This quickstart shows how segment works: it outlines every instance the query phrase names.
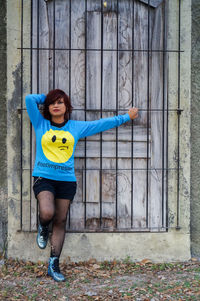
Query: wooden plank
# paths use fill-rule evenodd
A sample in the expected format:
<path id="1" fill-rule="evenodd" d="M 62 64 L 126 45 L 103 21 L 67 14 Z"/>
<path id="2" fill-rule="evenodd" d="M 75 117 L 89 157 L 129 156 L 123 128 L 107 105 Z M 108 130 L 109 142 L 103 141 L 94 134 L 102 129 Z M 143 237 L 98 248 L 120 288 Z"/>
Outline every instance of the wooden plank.
<path id="1" fill-rule="evenodd" d="M 131 183 L 131 171 L 120 171 L 118 172 L 117 183 L 117 209 L 118 214 L 117 219 L 117 224 L 119 229 L 131 228 L 131 190 L 132 192 Z M 124 161 L 124 165 L 126 164 Z M 126 159 L 122 160 L 125 161 L 125 160 Z"/>
<path id="2" fill-rule="evenodd" d="M 39 76 L 38 73 L 38 63 L 39 65 L 38 56 L 38 51 L 33 49 L 32 54 L 32 93 L 36 93 L 40 90 L 39 89 L 37 78 Z M 33 0 L 32 5 L 33 9 L 32 10 L 32 44 L 33 48 L 37 48 L 38 47 L 37 40 L 37 28 L 38 24 L 37 13 L 38 8 L 37 6 L 38 2 Z M 33 190 L 31 188 L 31 193 L 30 197 L 31 203 L 31 229 L 32 231 L 36 230 L 37 222 L 37 202 L 34 196 Z M 32 125 L 31 124 L 32 136 L 32 150 L 31 148 L 32 155 L 30 169 L 33 168 L 35 160 L 35 150 L 36 144 L 35 133 Z M 30 184 L 32 188 L 33 185 L 33 179 L 32 177 L 32 181 Z"/>
<path id="3" fill-rule="evenodd" d="M 85 212 L 84 204 L 85 184 L 84 171 L 76 171 L 77 187 L 77 191 L 72 204 L 70 206 L 70 212 L 68 215 L 68 219 L 70 213 L 70 228 L 75 230 L 79 230 L 84 229 L 84 210 Z M 69 229 L 69 224 L 68 222 L 66 228 Z M 79 159 L 79 163 L 81 163 L 80 161 Z"/>
<path id="4" fill-rule="evenodd" d="M 128 110 L 132 105 L 132 77 L 132 52 L 126 52 L 120 51 L 118 57 L 118 83 L 119 89 L 118 94 L 119 104 L 119 108 L 126 109 Z M 119 5 L 118 28 L 118 45 L 119 49 L 132 49 L 132 37 L 133 31 L 132 33 L 133 25 L 133 6 L 131 0 L 127 0 L 125 1 L 119 1 Z"/>
<path id="5" fill-rule="evenodd" d="M 101 105 L 101 84 L 100 86 L 101 80 L 101 53 L 98 51 L 88 51 L 87 54 L 87 67 L 86 65 L 87 73 L 86 78 L 87 84 L 86 97 L 87 105 L 86 103 L 87 108 L 99 109 Z M 88 49 L 101 49 L 101 13 L 94 11 L 96 3 L 92 1 L 88 1 L 88 5 L 91 10 L 87 14 L 87 45 L 86 45 Z"/>
<path id="6" fill-rule="evenodd" d="M 102 154 L 103 158 L 107 157 L 108 158 L 114 158 L 116 155 L 116 142 L 103 141 L 102 146 Z M 100 156 L 100 142 L 96 141 L 88 141 L 87 144 L 87 157 L 99 158 Z M 143 142 L 139 142 L 134 144 L 134 158 L 146 158 L 147 154 L 146 153 L 146 148 L 147 143 Z M 131 155 L 131 142 L 125 142 L 121 143 L 118 143 L 118 149 L 119 155 L 120 157 L 129 158 Z M 79 157 L 80 158 L 85 156 L 85 143 L 81 140 L 77 145 L 75 152 L 75 157 Z M 149 148 L 150 150 L 150 146 L 149 144 Z M 150 156 L 150 151 L 149 154 Z"/>
<path id="7" fill-rule="evenodd" d="M 60 48 L 61 49 L 65 48 L 69 48 L 70 44 L 69 39 L 69 33 L 70 23 L 69 25 L 70 20 L 69 15 L 70 15 L 69 8 L 69 3 L 71 2 L 67 1 L 66 1 L 59 0 L 55 1 L 55 42 L 56 48 Z M 65 91 L 69 96 L 70 91 L 69 90 L 69 80 L 70 82 L 69 75 L 69 51 L 55 51 L 55 87 Z"/>
<path id="8" fill-rule="evenodd" d="M 38 3 L 37 1 L 33 1 L 32 6 L 33 6 L 32 13 L 32 44 L 33 48 L 37 48 L 37 3 Z M 32 84 L 32 91 L 33 93 L 37 93 L 37 64 L 37 50 L 33 50 L 32 53 Z"/>
<path id="9" fill-rule="evenodd" d="M 118 163 L 118 170 L 117 175 L 118 173 L 117 182 L 117 223 L 118 229 L 123 229 L 132 227 L 131 226 L 131 190 L 132 192 L 131 183 L 131 155 L 129 159 L 124 159 L 119 156 Z M 139 159 L 135 159 L 136 162 Z"/>
<path id="10" fill-rule="evenodd" d="M 151 172 L 151 198 L 149 204 L 150 212 L 149 221 L 150 226 L 154 229 L 162 227 L 162 189 L 166 188 L 162 186 L 162 171 L 156 170 L 156 169 Z M 166 94 L 163 100 L 163 84 L 165 84 L 163 77 L 163 53 L 156 52 L 158 53 L 152 53 L 151 74 L 151 92 L 152 108 L 162 109 L 164 100 L 166 104 Z M 165 116 L 165 120 L 163 120 L 163 115 L 161 113 L 151 112 L 151 134 L 152 138 L 151 159 L 151 168 L 162 167 L 163 143 L 163 139 L 165 139 L 165 146 L 166 144 L 166 139 L 163 135 L 162 131 L 164 125 L 166 129 L 166 113 Z M 163 9 L 161 4 L 156 10 L 151 12 L 152 28 L 152 49 L 163 49 Z"/>
<path id="11" fill-rule="evenodd" d="M 87 185 L 86 190 L 86 202 L 93 203 L 98 203 L 100 198 L 100 174 L 99 170 L 88 170 L 86 173 L 86 181 Z"/>
<path id="12" fill-rule="evenodd" d="M 72 51 L 71 54 L 71 97 L 72 105 L 76 108 L 85 108 L 85 55 L 84 51 Z M 71 2 L 71 10 L 72 8 L 71 15 L 71 47 L 75 49 L 83 49 L 85 46 L 85 1 L 80 0 L 76 0 Z M 72 117 L 73 119 L 74 117 L 73 112 Z"/>
<path id="13" fill-rule="evenodd" d="M 148 70 L 148 53 L 140 51 L 134 53 L 134 93 L 134 106 L 143 109 L 147 109 L 147 104 Z M 134 48 L 138 50 L 143 50 L 148 49 L 148 12 L 145 6 L 138 2 L 135 2 L 134 9 Z M 141 111 L 138 118 L 134 121 L 136 125 L 142 125 L 146 126 L 147 120 L 147 111 Z"/>
<path id="14" fill-rule="evenodd" d="M 103 71 L 102 69 L 103 75 L 103 81 L 102 86 L 103 84 L 102 96 L 103 96 L 102 100 L 102 104 L 103 108 L 116 108 L 116 96 L 118 92 L 117 93 L 116 87 L 117 89 L 116 76 L 117 56 L 116 52 L 108 51 L 104 51 L 103 54 Z M 106 49 L 116 49 L 117 47 L 117 16 L 115 11 L 108 11 L 110 12 L 105 11 L 103 15 L 103 48 Z"/>
<path id="15" fill-rule="evenodd" d="M 40 0 L 39 3 L 39 47 L 42 48 L 49 48 L 50 37 L 49 36 L 49 28 L 48 11 L 48 7 L 44 0 Z M 39 50 L 39 62 L 36 63 L 39 64 L 39 74 L 37 74 L 38 81 L 40 86 L 36 88 L 38 89 L 39 87 L 39 93 L 48 93 L 49 89 L 49 51 L 47 50 Z"/>
<path id="16" fill-rule="evenodd" d="M 47 53 L 48 53 L 48 59 L 49 71 L 49 75 L 48 90 L 52 90 L 54 85 L 54 50 L 52 50 L 53 47 L 54 49 L 54 1 L 50 1 L 52 2 L 46 3 L 47 23 L 48 31 L 49 42 L 48 40 L 48 47 L 51 48 Z"/>
<path id="17" fill-rule="evenodd" d="M 103 169 L 102 174 L 102 198 L 103 202 L 115 202 L 116 200 L 116 171 L 104 171 Z"/>
<path id="18" fill-rule="evenodd" d="M 133 175 L 133 227 L 140 228 L 146 228 L 146 212 L 147 192 L 149 200 L 151 198 L 150 183 L 150 176 L 149 179 L 148 187 L 146 187 L 146 181 L 147 173 L 145 170 L 147 167 L 147 143 L 146 148 L 143 160 L 142 159 L 139 161 L 134 160 L 134 169 L 141 166 L 145 171 L 138 170 L 134 170 Z M 150 96 L 148 99 L 148 56 L 148 52 L 139 51 L 134 53 L 134 102 L 135 106 L 140 108 L 147 109 L 147 101 L 151 102 L 150 101 Z M 140 50 L 148 50 L 148 40 L 151 46 L 151 32 L 148 33 L 148 8 L 139 2 L 135 2 L 134 9 L 134 48 Z M 144 134 L 147 139 L 147 110 L 139 113 L 139 118 L 136 119 L 135 124 L 139 125 L 143 125 L 146 130 L 146 136 L 144 130 Z M 133 145 L 133 157 L 135 157 L 136 148 L 134 143 Z M 134 129 L 133 135 L 135 140 L 135 127 Z M 149 103 L 149 107 L 151 108 L 151 103 Z M 149 148 L 149 157 L 151 154 Z"/>
<path id="19" fill-rule="evenodd" d="M 74 204 L 70 205 L 70 229 L 77 230 L 82 231 L 80 230 L 84 229 L 84 203 L 80 203 L 74 202 L 72 203 Z M 67 229 L 69 229 L 69 226 L 67 222 Z"/>
<path id="20" fill-rule="evenodd" d="M 155 8 L 159 6 L 164 0 L 139 0 L 139 1 L 148 5 L 148 3 L 151 7 Z"/>
<path id="21" fill-rule="evenodd" d="M 133 161 L 133 166 L 134 168 L 139 170 L 135 170 L 133 172 L 133 186 L 132 190 L 133 198 L 133 213 L 132 211 L 133 219 L 133 227 L 142 229 L 146 227 L 146 221 L 147 223 L 146 217 L 146 213 L 147 193 L 146 180 L 147 174 L 145 169 L 147 164 L 145 159 L 138 159 Z M 151 195 L 148 196 L 152 197 Z"/>
<path id="22" fill-rule="evenodd" d="M 78 203 L 76 202 L 82 203 L 84 199 L 83 200 L 84 192 L 84 185 L 83 187 L 84 180 L 84 176 L 83 171 L 77 170 L 79 171 L 76 171 L 77 187 L 76 195 L 75 196 L 73 202 Z"/>
<path id="23" fill-rule="evenodd" d="M 104 202 L 102 208 L 102 227 L 106 230 L 112 231 L 116 226 L 116 202 Z"/>
<path id="24" fill-rule="evenodd" d="M 100 209 L 99 204 L 90 203 L 89 206 L 87 206 L 86 224 L 86 228 L 90 230 L 100 229 L 100 220 L 99 218 L 100 214 Z"/>

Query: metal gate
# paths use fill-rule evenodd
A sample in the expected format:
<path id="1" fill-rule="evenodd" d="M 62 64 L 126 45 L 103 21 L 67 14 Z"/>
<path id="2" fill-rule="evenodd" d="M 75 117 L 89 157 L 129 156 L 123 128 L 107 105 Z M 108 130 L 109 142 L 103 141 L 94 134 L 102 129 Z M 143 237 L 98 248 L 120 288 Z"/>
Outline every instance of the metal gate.
<path id="1" fill-rule="evenodd" d="M 139 107 L 139 118 L 120 127 L 79 141 L 75 155 L 76 176 L 78 180 L 78 192 L 68 214 L 67 231 L 78 232 L 115 232 L 168 231 L 168 179 L 172 174 L 176 176 L 177 186 L 177 228 L 179 228 L 179 195 L 180 145 L 179 141 L 181 108 L 180 103 L 180 58 L 181 54 L 180 31 L 181 1 L 179 0 L 178 26 L 175 30 L 177 47 L 173 49 L 168 46 L 168 1 L 156 0 L 110 0 L 106 1 L 96 0 L 76 0 L 70 1 L 52 0 L 22 1 L 21 42 L 22 99 L 21 104 L 21 143 L 22 147 L 21 166 L 21 231 L 35 231 L 37 227 L 37 204 L 32 191 L 32 172 L 35 153 L 35 138 L 25 109 L 23 88 L 28 83 L 31 93 L 45 93 L 54 88 L 61 88 L 70 96 L 74 110 L 70 118 L 82 120 L 92 120 L 126 113 L 131 106 Z M 176 166 L 171 166 L 168 159 L 169 139 L 169 120 L 171 115 L 176 116 L 177 127 L 176 140 Z M 177 65 L 177 103 L 170 107 L 168 96 L 171 55 Z M 30 18 L 29 28 L 24 28 L 24 19 Z M 24 42 L 25 34 L 30 38 Z"/>

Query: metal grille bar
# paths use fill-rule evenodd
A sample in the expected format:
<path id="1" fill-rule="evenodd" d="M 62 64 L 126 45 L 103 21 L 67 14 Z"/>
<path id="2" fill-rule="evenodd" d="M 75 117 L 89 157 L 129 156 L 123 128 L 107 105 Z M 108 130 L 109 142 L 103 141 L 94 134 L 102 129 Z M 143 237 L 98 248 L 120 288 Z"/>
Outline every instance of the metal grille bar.
<path id="1" fill-rule="evenodd" d="M 177 162 L 177 227 L 176 227 L 178 231 L 180 228 L 180 214 L 179 210 L 180 206 L 180 193 L 179 195 L 180 187 L 180 174 L 179 170 L 180 166 L 180 112 L 178 115 L 178 129 L 177 127 L 178 135 L 178 139 Z M 178 21 L 179 19 L 178 28 L 179 35 L 178 42 L 178 48 L 180 51 L 181 45 L 181 1 L 179 0 L 179 12 Z M 180 56 L 180 52 L 178 52 L 178 108 L 180 108 L 180 62 L 181 58 Z"/>
<path id="2" fill-rule="evenodd" d="M 84 178 L 85 189 L 84 190 L 84 228 L 86 229 L 87 210 L 87 201 L 86 203 L 87 195 L 87 158 L 87 138 L 85 138 L 85 146 L 84 151 L 85 155 L 84 162 L 85 167 Z M 87 106 L 87 51 L 85 51 L 85 121 L 87 120 L 87 116 L 86 112 Z M 85 0 L 85 46 L 87 49 L 87 0 Z"/>
<path id="3" fill-rule="evenodd" d="M 23 49 L 21 51 L 21 107 L 23 107 Z M 21 168 L 20 173 L 21 191 L 21 199 L 22 201 L 23 193 L 23 173 L 23 155 L 21 151 L 21 160 L 20 164 Z M 21 0 L 21 36 L 21 47 L 23 48 L 23 0 Z M 20 136 L 21 142 L 21 146 L 23 146 L 23 113 L 22 111 L 21 118 L 21 138 Z M 22 229 L 23 223 L 22 225 L 23 213 L 22 202 L 21 200 L 20 209 L 20 229 Z"/>
<path id="4" fill-rule="evenodd" d="M 29 135 L 30 143 L 30 192 L 29 190 L 30 196 L 30 222 L 29 229 L 31 232 L 32 220 L 32 185 L 32 168 L 33 170 L 32 161 L 32 155 L 33 157 L 32 150 L 32 146 L 33 148 L 32 141 L 32 125 L 30 122 L 30 137 Z M 31 19 L 30 36 L 31 34 L 30 41 L 30 45 L 32 49 L 33 43 L 33 37 L 32 39 L 33 33 L 33 20 L 32 16 L 33 12 L 33 3 L 31 0 Z M 32 52 L 31 50 L 30 57 L 30 93 L 32 93 L 32 76 L 33 70 L 32 65 L 33 55 L 32 57 Z"/>
<path id="5" fill-rule="evenodd" d="M 103 89 L 103 64 L 104 44 L 103 46 L 104 41 L 103 36 L 104 32 L 103 23 L 104 23 L 103 16 L 103 3 L 101 0 L 101 82 L 100 107 L 100 115 L 102 119 L 102 115 L 103 103 L 102 104 L 103 97 L 102 93 Z M 100 228 L 102 228 L 102 192 L 102 133 L 100 133 Z"/>
<path id="6" fill-rule="evenodd" d="M 134 166 L 133 161 L 133 154 L 134 156 L 133 149 L 134 131 L 133 123 L 132 121 L 131 136 L 132 141 L 131 148 L 131 228 L 133 228 L 133 200 L 134 198 L 133 193 L 134 195 L 133 187 L 134 183 L 133 182 L 133 170 Z M 135 42 L 134 44 L 135 36 L 134 18 L 135 10 L 135 3 L 133 0 L 132 5 L 132 12 L 133 16 L 132 20 L 132 47 L 134 50 L 135 46 Z M 131 104 L 132 102 L 132 108 L 134 105 L 134 96 L 133 98 L 134 90 L 134 85 L 133 81 L 134 75 L 134 65 L 135 61 L 134 56 L 134 51 L 132 51 L 132 99 Z"/>
<path id="7" fill-rule="evenodd" d="M 49 50 L 68 51 L 79 51 L 88 52 L 92 51 L 102 52 L 100 51 L 107 52 L 144 52 L 151 53 L 155 52 L 174 53 L 184 53 L 184 50 L 180 50 L 164 49 L 130 49 L 107 49 L 105 48 L 101 50 L 102 49 L 92 48 L 56 48 L 38 47 L 39 48 L 35 47 L 19 47 L 16 49 L 21 50 Z M 2 50 L 4 50 L 3 48 Z"/>
<path id="8" fill-rule="evenodd" d="M 162 227 L 164 227 L 164 213 L 165 215 L 164 208 L 165 210 L 164 205 L 164 175 L 165 157 L 165 74 L 166 70 L 165 63 L 165 58 L 166 52 L 163 52 L 163 95 L 162 120 Z M 164 31 L 163 40 L 163 44 L 164 50 L 166 47 L 165 35 L 165 31 L 166 23 L 165 25 L 166 18 L 165 11 L 165 3 L 164 1 L 163 8 L 164 13 L 163 28 L 163 33 Z"/>

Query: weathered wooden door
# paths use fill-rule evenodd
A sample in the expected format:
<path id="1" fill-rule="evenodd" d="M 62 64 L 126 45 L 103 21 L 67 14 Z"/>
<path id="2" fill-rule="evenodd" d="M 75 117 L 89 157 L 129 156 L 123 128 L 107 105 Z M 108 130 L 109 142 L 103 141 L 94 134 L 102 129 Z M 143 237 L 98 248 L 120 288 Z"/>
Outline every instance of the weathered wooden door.
<path id="1" fill-rule="evenodd" d="M 120 127 L 79 141 L 76 151 L 76 174 L 78 181 L 78 191 L 70 210 L 68 222 L 68 230 L 79 231 L 150 231 L 165 229 L 166 225 L 166 182 L 167 148 L 167 72 L 166 43 L 165 39 L 167 28 L 165 19 L 166 1 L 109 0 L 105 1 L 95 0 L 77 0 L 69 1 L 59 0 L 49 1 L 40 0 L 33 1 L 32 14 L 32 93 L 45 93 L 54 88 L 60 88 L 70 95 L 74 109 L 71 119 L 92 120 L 125 113 L 130 107 L 135 106 L 139 108 L 139 118 Z M 32 201 L 32 228 L 36 225 L 36 206 Z"/>

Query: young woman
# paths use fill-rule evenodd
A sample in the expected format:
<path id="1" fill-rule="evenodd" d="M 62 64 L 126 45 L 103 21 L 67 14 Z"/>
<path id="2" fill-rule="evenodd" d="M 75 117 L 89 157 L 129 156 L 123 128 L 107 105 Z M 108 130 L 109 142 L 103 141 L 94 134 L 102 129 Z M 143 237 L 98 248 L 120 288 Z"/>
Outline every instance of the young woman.
<path id="1" fill-rule="evenodd" d="M 37 238 L 37 244 L 42 249 L 46 248 L 49 233 L 48 226 L 52 220 L 51 251 L 48 268 L 48 274 L 56 281 L 65 281 L 65 277 L 61 273 L 59 267 L 59 259 L 62 249 L 64 241 L 67 214 L 70 203 L 73 199 L 76 192 L 76 179 L 74 171 L 74 153 L 76 145 L 79 139 L 119 126 L 124 123 L 138 117 L 138 108 L 130 108 L 127 114 L 93 121 L 78 121 L 69 119 L 69 115 L 72 111 L 72 106 L 69 98 L 62 90 L 56 89 L 49 92 L 46 97 L 44 94 L 31 94 L 26 96 L 26 105 L 29 116 L 35 130 L 36 136 L 36 158 L 33 172 L 34 182 L 33 189 L 39 204 L 39 222 Z M 39 111 L 38 107 L 39 103 L 44 105 L 43 116 Z"/>

